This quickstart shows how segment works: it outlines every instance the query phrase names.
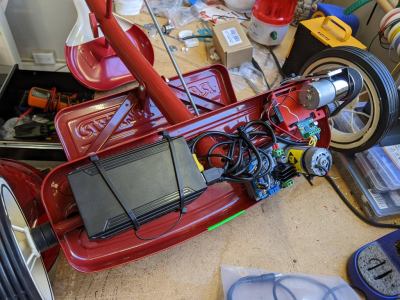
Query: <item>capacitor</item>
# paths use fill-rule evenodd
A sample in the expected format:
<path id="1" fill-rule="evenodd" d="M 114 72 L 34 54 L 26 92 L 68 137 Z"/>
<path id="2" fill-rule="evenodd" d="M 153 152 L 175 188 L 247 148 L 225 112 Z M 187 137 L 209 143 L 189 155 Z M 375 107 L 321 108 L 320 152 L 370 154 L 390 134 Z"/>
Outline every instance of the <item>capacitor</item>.
<path id="1" fill-rule="evenodd" d="M 328 149 L 324 148 L 314 147 L 302 147 L 291 147 L 287 149 L 287 158 L 289 163 L 294 165 L 299 173 L 302 173 L 315 176 L 326 176 L 332 166 L 333 159 L 331 153 Z"/>

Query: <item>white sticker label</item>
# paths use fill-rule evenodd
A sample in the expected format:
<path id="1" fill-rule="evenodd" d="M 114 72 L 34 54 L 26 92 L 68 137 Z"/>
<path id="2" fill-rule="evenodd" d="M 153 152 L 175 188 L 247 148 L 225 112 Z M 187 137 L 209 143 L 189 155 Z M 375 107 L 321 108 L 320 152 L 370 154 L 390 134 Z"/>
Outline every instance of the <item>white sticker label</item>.
<path id="1" fill-rule="evenodd" d="M 368 190 L 374 199 L 376 203 L 379 208 L 379 209 L 384 210 L 382 209 L 387 209 L 389 208 L 384 198 L 380 194 L 376 193 L 371 190 Z"/>
<path id="2" fill-rule="evenodd" d="M 232 27 L 224 30 L 222 32 L 229 46 L 234 46 L 242 43 L 242 41 L 238 32 L 236 28 Z"/>

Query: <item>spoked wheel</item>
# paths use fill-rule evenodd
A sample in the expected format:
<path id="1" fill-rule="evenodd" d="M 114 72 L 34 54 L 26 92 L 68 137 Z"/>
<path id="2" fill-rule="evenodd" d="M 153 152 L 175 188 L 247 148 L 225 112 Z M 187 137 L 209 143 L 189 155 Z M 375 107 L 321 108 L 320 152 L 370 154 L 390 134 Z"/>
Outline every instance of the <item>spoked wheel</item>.
<path id="1" fill-rule="evenodd" d="M 353 152 L 357 152 L 365 150 L 378 143 L 387 133 L 398 120 L 398 92 L 392 76 L 383 63 L 370 53 L 354 47 L 338 47 L 325 50 L 312 57 L 303 67 L 301 73 L 306 75 L 316 73 L 321 71 L 343 67 L 351 67 L 359 71 L 363 78 L 364 82 L 364 86 L 358 97 L 350 103 L 337 115 L 330 119 L 331 130 L 332 134 L 331 147 L 338 151 Z"/>
<path id="2" fill-rule="evenodd" d="M 0 254 L 1 258 L 0 275 L 0 299 L 54 299 L 50 283 L 44 263 L 31 235 L 29 225 L 10 187 L 4 178 L 0 178 Z"/>

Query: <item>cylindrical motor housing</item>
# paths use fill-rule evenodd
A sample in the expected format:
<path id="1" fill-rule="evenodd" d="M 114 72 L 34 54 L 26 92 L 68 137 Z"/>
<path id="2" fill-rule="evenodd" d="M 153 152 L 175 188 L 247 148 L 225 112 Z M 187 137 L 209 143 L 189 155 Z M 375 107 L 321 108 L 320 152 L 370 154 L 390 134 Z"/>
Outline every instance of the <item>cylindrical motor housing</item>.
<path id="1" fill-rule="evenodd" d="M 343 100 L 346 105 L 358 96 L 363 86 L 363 79 L 360 73 L 356 69 L 350 68 L 344 68 L 330 71 L 325 75 L 329 75 L 316 80 L 313 80 L 306 83 L 302 86 L 299 95 L 299 101 L 304 108 L 311 110 L 317 109 L 337 101 Z"/>
<path id="2" fill-rule="evenodd" d="M 345 80 L 338 80 L 332 81 L 328 79 L 320 79 L 322 80 L 310 82 L 304 85 L 301 90 L 299 94 L 299 100 L 302 105 L 307 109 L 311 110 L 319 108 L 327 105 L 331 103 L 336 100 L 339 100 L 343 98 L 347 95 L 349 88 L 349 83 Z"/>
<path id="3" fill-rule="evenodd" d="M 333 159 L 331 154 L 329 150 L 325 148 L 311 147 L 290 147 L 287 152 L 287 156 L 289 163 L 293 164 L 298 172 L 310 175 L 317 176 L 324 176 L 328 173 L 332 166 Z"/>

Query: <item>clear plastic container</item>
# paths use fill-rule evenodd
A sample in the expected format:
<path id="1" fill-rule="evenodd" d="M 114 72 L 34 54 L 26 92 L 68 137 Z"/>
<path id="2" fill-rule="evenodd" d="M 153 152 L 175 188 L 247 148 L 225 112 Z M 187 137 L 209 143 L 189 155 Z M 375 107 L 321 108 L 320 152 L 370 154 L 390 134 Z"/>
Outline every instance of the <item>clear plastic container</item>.
<path id="1" fill-rule="evenodd" d="M 355 161 L 356 161 L 357 165 L 367 179 L 372 189 L 381 192 L 395 191 L 400 189 L 400 170 L 387 154 L 381 147 L 374 147 L 369 150 L 365 151 L 362 153 L 357 153 Z"/>
<path id="2" fill-rule="evenodd" d="M 400 215 L 400 191 L 393 191 L 385 193 L 379 193 L 370 189 L 366 193 L 366 194 L 361 196 L 364 203 L 364 210 L 367 210 L 371 217 L 381 219 L 381 218 L 396 217 Z"/>

